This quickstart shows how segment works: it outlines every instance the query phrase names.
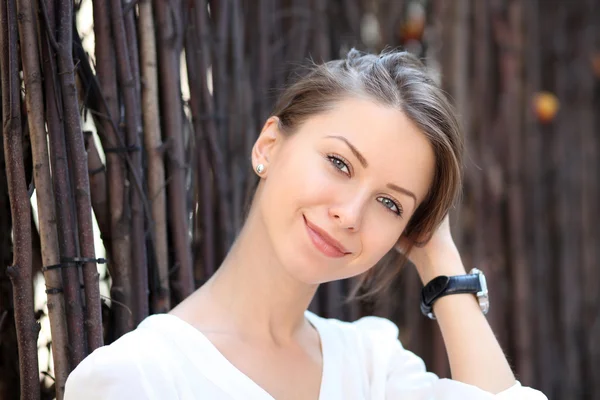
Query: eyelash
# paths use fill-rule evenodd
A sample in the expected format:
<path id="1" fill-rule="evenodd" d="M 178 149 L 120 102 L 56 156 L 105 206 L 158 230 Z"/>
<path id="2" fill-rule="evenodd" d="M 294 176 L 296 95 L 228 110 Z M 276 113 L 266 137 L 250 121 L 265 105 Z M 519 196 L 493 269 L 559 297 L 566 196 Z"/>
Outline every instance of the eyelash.
<path id="1" fill-rule="evenodd" d="M 351 178 L 353 171 L 350 163 L 346 159 L 339 155 L 335 154 L 327 154 L 327 158 L 334 168 L 341 173 Z M 379 201 L 380 197 L 382 199 L 388 200 L 396 207 L 397 211 L 392 210 L 388 207 L 385 207 L 393 213 L 401 217 L 403 213 L 403 210 L 401 206 L 397 201 L 392 198 L 388 197 L 378 196 L 377 198 L 380 203 L 385 204 L 381 201 Z M 349 173 L 347 173 L 341 170 L 336 162 L 341 164 L 348 169 Z"/>
<path id="2" fill-rule="evenodd" d="M 351 165 L 350 162 L 341 156 L 336 154 L 327 154 L 327 158 L 330 162 L 336 169 L 342 173 L 343 173 L 349 177 L 351 177 L 353 173 L 353 170 Z M 343 171 L 336 165 L 336 161 L 343 164 L 348 170 L 349 172 L 347 173 Z"/>

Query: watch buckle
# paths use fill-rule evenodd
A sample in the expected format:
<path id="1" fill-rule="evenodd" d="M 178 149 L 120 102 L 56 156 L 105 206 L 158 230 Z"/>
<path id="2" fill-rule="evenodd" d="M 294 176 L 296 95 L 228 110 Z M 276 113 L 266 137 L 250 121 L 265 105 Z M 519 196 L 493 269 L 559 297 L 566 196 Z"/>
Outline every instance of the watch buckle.
<path id="1" fill-rule="evenodd" d="M 478 276 L 481 290 L 478 292 L 476 294 L 480 307 L 484 315 L 488 314 L 489 308 L 489 294 L 486 279 L 483 273 L 477 268 L 473 268 L 468 274 L 473 274 Z"/>

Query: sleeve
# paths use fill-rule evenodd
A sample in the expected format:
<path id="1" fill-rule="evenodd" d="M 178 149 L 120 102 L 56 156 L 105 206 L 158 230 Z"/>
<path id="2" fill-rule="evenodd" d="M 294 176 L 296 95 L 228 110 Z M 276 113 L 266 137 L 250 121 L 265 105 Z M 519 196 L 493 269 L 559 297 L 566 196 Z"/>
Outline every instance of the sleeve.
<path id="1" fill-rule="evenodd" d="M 398 399 L 409 400 L 548 400 L 544 394 L 536 390 L 522 386 L 518 381 L 511 387 L 500 393 L 494 395 L 475 386 L 450 379 L 440 379 L 433 373 L 426 371 L 424 361 L 418 356 L 404 348 L 398 338 L 398 329 L 395 324 L 386 319 L 377 317 L 366 317 L 354 322 L 360 329 L 366 333 L 366 348 L 371 352 L 370 356 L 374 358 L 371 365 L 384 366 L 381 374 L 381 384 L 385 386 L 384 394 L 385 400 L 394 400 Z M 379 374 L 371 374 L 375 376 Z"/>
<path id="2" fill-rule="evenodd" d="M 142 400 L 177 399 L 178 395 L 173 387 L 161 372 L 161 368 L 157 368 L 145 358 L 140 358 L 140 354 L 131 347 L 123 346 L 114 347 L 110 345 L 97 349 L 77 366 L 69 376 L 66 382 L 64 400 Z M 146 353 L 150 353 L 149 349 Z"/>

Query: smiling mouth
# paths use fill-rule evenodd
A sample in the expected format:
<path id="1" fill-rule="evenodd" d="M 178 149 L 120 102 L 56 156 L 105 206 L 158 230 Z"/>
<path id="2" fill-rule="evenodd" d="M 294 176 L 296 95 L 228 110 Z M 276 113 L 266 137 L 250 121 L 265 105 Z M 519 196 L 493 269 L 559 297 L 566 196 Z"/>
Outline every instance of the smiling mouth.
<path id="1" fill-rule="evenodd" d="M 314 245 L 320 252 L 329 257 L 338 258 L 344 257 L 346 255 L 351 253 L 336 240 L 328 234 L 324 230 L 313 224 L 303 215 L 304 221 L 310 238 Z"/>

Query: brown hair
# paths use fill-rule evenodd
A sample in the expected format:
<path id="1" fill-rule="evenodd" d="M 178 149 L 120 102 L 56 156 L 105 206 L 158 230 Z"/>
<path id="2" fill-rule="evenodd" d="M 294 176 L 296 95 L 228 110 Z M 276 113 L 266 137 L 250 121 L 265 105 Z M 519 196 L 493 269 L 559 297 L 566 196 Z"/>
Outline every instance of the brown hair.
<path id="1" fill-rule="evenodd" d="M 403 234 L 418 246 L 426 243 L 460 195 L 462 183 L 462 158 L 463 146 L 461 132 L 454 108 L 440 87 L 432 80 L 425 66 L 416 56 L 404 51 L 386 51 L 379 55 L 367 54 L 351 49 L 345 59 L 331 61 L 311 67 L 307 73 L 285 89 L 276 103 L 272 115 L 279 117 L 279 128 L 290 135 L 310 117 L 331 109 L 341 100 L 353 95 L 369 98 L 383 105 L 394 107 L 401 111 L 420 129 L 430 142 L 434 151 L 436 163 L 434 177 L 429 193 L 413 214 Z M 390 268 L 383 265 L 376 266 L 363 276 L 351 297 L 355 296 L 359 288 L 365 284 L 371 289 L 367 295 L 377 292 L 386 285 L 407 260 L 393 248 L 382 260 L 380 264 L 394 265 L 398 268 Z"/>

